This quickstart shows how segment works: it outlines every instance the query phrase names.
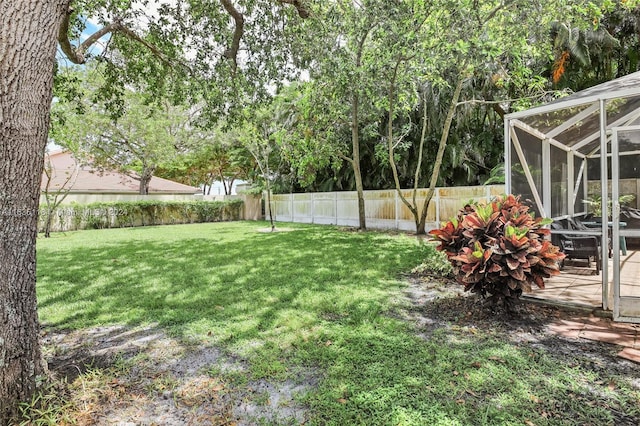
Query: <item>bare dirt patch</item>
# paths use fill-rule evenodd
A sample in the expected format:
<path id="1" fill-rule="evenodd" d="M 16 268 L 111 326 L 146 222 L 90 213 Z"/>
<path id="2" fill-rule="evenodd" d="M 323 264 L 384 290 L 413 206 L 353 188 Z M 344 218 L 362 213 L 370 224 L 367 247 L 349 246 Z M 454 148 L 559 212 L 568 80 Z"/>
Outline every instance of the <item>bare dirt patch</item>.
<path id="1" fill-rule="evenodd" d="M 224 425 L 303 424 L 309 419 L 306 408 L 296 398 L 317 386 L 319 374 L 313 371 L 300 371 L 296 379 L 277 382 L 249 379 L 247 362 L 216 347 L 186 343 L 169 336 L 161 328 L 152 326 L 132 328 L 121 326 L 109 326 L 76 331 L 44 330 L 43 335 L 45 354 L 52 372 L 67 384 L 61 388 L 69 402 L 64 409 L 66 422 L 81 425 Z M 625 375 L 640 389 L 640 370 L 637 365 L 616 356 L 620 348 L 615 345 L 575 338 L 567 338 L 555 334 L 550 327 L 554 321 L 592 315 L 588 312 L 569 310 L 526 301 L 517 307 L 516 312 L 495 311 L 479 306 L 483 301 L 477 297 L 463 292 L 460 286 L 442 277 L 412 275 L 405 278 L 407 283 L 401 307 L 392 314 L 413 324 L 417 333 L 427 340 L 438 329 L 488 330 L 519 345 L 528 345 L 543 350 L 560 362 L 577 363 L 585 368 L 607 374 Z M 637 424 L 636 420 L 619 413 L 616 424 L 626 425 Z"/>
<path id="2" fill-rule="evenodd" d="M 463 327 L 484 330 L 493 330 L 519 344 L 524 343 L 543 349 L 548 353 L 561 359 L 569 357 L 577 357 L 597 370 L 634 377 L 634 382 L 640 390 L 640 370 L 636 363 L 616 357 L 622 346 L 578 338 L 569 338 L 558 335 L 552 326 L 562 320 L 585 320 L 596 317 L 600 318 L 602 314 L 596 311 L 578 310 L 544 304 L 528 299 L 522 299 L 513 312 L 502 309 L 492 309 L 483 305 L 483 300 L 480 296 L 462 291 L 462 286 L 449 278 L 412 275 L 406 278 L 409 284 L 404 293 L 409 306 L 400 314 L 408 321 L 413 323 L 420 334 L 426 338 L 437 328 Z"/>
<path id="3" fill-rule="evenodd" d="M 262 233 L 281 232 L 289 232 L 294 231 L 297 229 L 285 227 L 275 227 L 273 230 L 270 226 L 266 228 L 260 228 L 259 227 L 258 232 Z"/>
<path id="4" fill-rule="evenodd" d="M 244 381 L 239 385 L 227 378 L 227 372 L 242 376 L 248 367 L 242 359 L 226 355 L 219 348 L 185 344 L 168 336 L 156 327 L 132 328 L 113 326 L 71 332 L 49 331 L 44 333 L 44 347 L 50 370 L 56 377 L 67 384 L 65 391 L 70 402 L 65 409 L 68 421 L 81 425 L 251 425 L 264 421 L 301 424 L 305 421 L 305 408 L 295 401 L 296 395 L 307 390 L 315 381 L 311 372 L 301 373 L 302 381 L 270 382 L 266 380 Z"/>

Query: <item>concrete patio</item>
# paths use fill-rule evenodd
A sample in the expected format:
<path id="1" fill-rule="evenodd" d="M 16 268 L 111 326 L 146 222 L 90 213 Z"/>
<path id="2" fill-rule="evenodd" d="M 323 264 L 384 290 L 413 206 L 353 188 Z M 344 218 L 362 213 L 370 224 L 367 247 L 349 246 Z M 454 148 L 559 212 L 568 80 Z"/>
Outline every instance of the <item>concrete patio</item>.
<path id="1" fill-rule="evenodd" d="M 570 304 L 588 308 L 602 308 L 602 292 L 601 275 L 595 275 L 595 268 L 592 260 L 589 267 L 586 262 L 576 261 L 566 261 L 561 274 L 546 280 L 544 289 L 534 289 L 533 293 L 527 294 L 527 297 L 557 302 L 561 304 Z M 629 250 L 626 255 L 621 255 L 621 294 L 625 296 L 640 297 L 640 250 Z M 613 282 L 613 266 L 612 259 L 609 259 L 608 273 L 609 283 Z M 609 296 L 609 306 L 613 305 L 612 292 L 612 284 L 610 284 Z"/>
<path id="2" fill-rule="evenodd" d="M 562 319 L 556 320 L 547 326 L 550 332 L 572 339 L 584 339 L 618 345 L 618 356 L 640 364 L 640 324 L 634 324 L 614 322 L 609 318 L 605 318 L 591 314 L 579 314 L 567 319 Z"/>
<path id="3" fill-rule="evenodd" d="M 537 289 L 524 297 L 554 304 L 576 307 L 586 309 L 584 314 L 576 314 L 573 318 L 554 321 L 548 326 L 550 331 L 571 338 L 593 340 L 618 345 L 620 349 L 618 356 L 640 364 L 640 324 L 621 323 L 612 321 L 611 311 L 602 311 L 602 292 L 601 275 L 595 275 L 595 268 L 592 261 L 590 266 L 579 262 L 566 262 L 561 274 L 546 281 L 545 289 Z M 640 297 L 640 250 L 629 250 L 626 255 L 621 256 L 621 294 L 626 296 Z M 613 264 L 610 258 L 608 270 L 609 282 L 613 281 Z M 610 285 L 609 307 L 613 305 L 612 285 Z"/>

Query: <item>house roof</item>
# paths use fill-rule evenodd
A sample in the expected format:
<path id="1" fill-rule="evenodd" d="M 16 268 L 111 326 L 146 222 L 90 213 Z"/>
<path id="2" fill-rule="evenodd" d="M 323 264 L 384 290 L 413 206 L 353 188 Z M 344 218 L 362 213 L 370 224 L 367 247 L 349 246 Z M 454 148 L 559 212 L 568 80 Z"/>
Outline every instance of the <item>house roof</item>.
<path id="1" fill-rule="evenodd" d="M 122 193 L 139 194 L 139 181 L 121 173 L 113 171 L 102 171 L 89 165 L 78 165 L 76 160 L 68 151 L 59 151 L 48 154 L 52 168 L 52 178 L 49 186 L 50 190 L 56 190 L 66 187 L 70 187 L 70 193 Z M 185 185 L 169 180 L 153 176 L 149 185 L 149 194 L 194 194 L 201 191 L 197 188 Z M 46 190 L 47 178 L 44 172 L 41 183 L 41 190 Z M 77 167 L 77 176 L 73 176 Z"/>

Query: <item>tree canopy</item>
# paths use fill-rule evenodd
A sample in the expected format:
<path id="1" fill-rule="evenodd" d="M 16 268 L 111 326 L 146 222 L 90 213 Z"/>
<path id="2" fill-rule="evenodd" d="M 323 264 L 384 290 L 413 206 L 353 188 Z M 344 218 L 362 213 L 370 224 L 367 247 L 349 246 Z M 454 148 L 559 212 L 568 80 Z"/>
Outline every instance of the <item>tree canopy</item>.
<path id="1" fill-rule="evenodd" d="M 116 117 L 99 101 L 98 89 L 102 82 L 101 66 L 78 74 L 83 87 L 78 93 L 79 99 L 68 100 L 58 99 L 52 105 L 52 122 L 50 134 L 54 142 L 84 155 L 84 161 L 92 164 L 97 170 L 116 170 L 140 182 L 139 191 L 142 196 L 147 194 L 150 181 L 156 170 L 171 161 L 177 154 L 185 149 L 191 136 L 192 117 L 184 107 L 172 105 L 168 101 L 148 103 L 144 93 L 126 88 L 122 91 Z"/>

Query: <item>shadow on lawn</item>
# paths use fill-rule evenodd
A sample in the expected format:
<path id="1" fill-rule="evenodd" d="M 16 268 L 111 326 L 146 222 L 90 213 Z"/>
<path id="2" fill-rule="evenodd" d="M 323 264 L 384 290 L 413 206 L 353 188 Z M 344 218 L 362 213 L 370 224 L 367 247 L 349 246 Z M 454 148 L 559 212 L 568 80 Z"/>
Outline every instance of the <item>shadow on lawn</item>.
<path id="1" fill-rule="evenodd" d="M 328 389 L 344 389 L 344 396 L 336 395 L 352 404 L 349 408 L 340 408 L 326 400 L 314 402 L 314 412 L 328 414 L 319 421 L 331 422 L 336 410 L 341 410 L 342 421 L 358 423 L 357 413 L 377 413 L 382 417 L 373 419 L 370 424 L 599 424 L 636 425 L 640 414 L 636 399 L 640 393 L 640 373 L 632 363 L 617 358 L 615 347 L 602 343 L 563 338 L 549 331 L 548 326 L 559 318 L 573 317 L 576 313 L 542 305 L 523 302 L 517 315 L 504 313 L 494 314 L 487 309 L 481 309 L 476 298 L 451 294 L 425 300 L 395 314 L 415 327 L 414 334 L 421 342 L 385 332 L 353 335 L 346 345 L 335 351 L 335 363 L 331 366 L 334 382 L 322 383 Z M 415 302 L 415 293 L 408 292 L 407 297 Z M 357 407 L 350 418 L 348 411 Z"/>
<path id="2" fill-rule="evenodd" d="M 43 343 L 48 353 L 48 368 L 56 373 L 56 375 L 68 383 L 72 383 L 76 378 L 91 369 L 97 370 L 111 367 L 120 359 L 129 359 L 136 355 L 151 342 L 156 341 L 164 337 L 164 332 L 156 327 L 133 328 L 118 326 L 107 326 L 105 327 L 97 327 L 80 331 L 56 331 L 48 330 L 43 337 Z"/>
<path id="3" fill-rule="evenodd" d="M 602 345 L 570 341 L 547 333 L 545 327 L 560 314 L 552 308 L 526 305 L 519 318 L 496 317 L 477 309 L 467 297 L 421 298 L 417 292 L 407 295 L 414 301 L 409 308 L 388 307 L 389 286 L 407 288 L 394 277 L 419 263 L 424 253 L 409 241 L 372 233 L 348 233 L 311 228 L 285 233 L 240 235 L 236 232 L 215 233 L 216 227 L 194 227 L 204 235 L 170 238 L 122 239 L 108 240 L 99 246 L 39 247 L 38 291 L 42 316 L 48 327 L 86 329 L 108 324 L 125 324 L 131 327 L 147 324 L 170 330 L 175 336 L 204 343 L 209 350 L 234 353 L 246 361 L 243 377 L 275 383 L 297 375 L 304 379 L 304 367 L 313 372 L 311 388 L 302 401 L 311 411 L 295 419 L 310 419 L 317 424 L 524 424 L 629 424 L 640 415 L 636 403 L 638 373 L 628 366 L 614 365 L 611 350 Z M 178 365 L 194 363 L 187 352 L 173 356 Z M 120 333 L 105 339 L 118 345 Z M 201 366 L 215 365 L 218 360 L 211 358 Z M 250 385 L 240 382 L 232 384 L 237 388 Z M 86 234 L 99 239 L 104 233 Z"/>
<path id="4" fill-rule="evenodd" d="M 286 325 L 284 321 L 295 315 L 299 327 L 325 316 L 340 315 L 345 311 L 380 312 L 374 307 L 382 302 L 382 295 L 397 273 L 419 263 L 421 256 L 415 245 L 374 234 L 349 234 L 321 231 L 312 228 L 288 233 L 268 234 L 253 234 L 240 239 L 227 239 L 223 233 L 212 230 L 211 235 L 166 241 L 154 240 L 111 241 L 99 247 L 82 246 L 68 249 L 38 248 L 38 287 L 39 307 L 44 323 L 51 327 L 70 328 L 93 326 L 108 323 L 129 324 L 156 323 L 162 326 L 171 326 L 176 333 L 221 331 L 226 339 L 255 338 L 257 333 Z M 352 291 L 354 297 L 344 295 Z"/>
<path id="5" fill-rule="evenodd" d="M 353 327 L 376 320 L 387 302 L 389 286 L 400 286 L 395 277 L 420 262 L 423 251 L 410 240 L 371 233 L 348 234 L 329 230 L 305 229 L 287 233 L 239 235 L 235 232 L 216 232 L 201 226 L 202 236 L 163 238 L 160 232 L 157 238 L 126 239 L 126 230 L 120 230 L 122 238 L 107 237 L 112 230 L 83 234 L 92 238 L 91 242 L 78 238 L 78 243 L 61 244 L 51 241 L 38 247 L 38 292 L 41 317 L 52 336 L 77 335 L 72 344 L 49 356 L 52 368 L 70 380 L 90 367 L 101 369 L 117 361 L 116 356 L 129 358 L 147 350 L 145 345 L 160 339 L 155 331 L 168 330 L 182 345 L 187 344 L 191 350 L 229 354 L 242 359 L 243 377 L 251 379 L 250 385 L 232 384 L 235 401 L 242 401 L 242 407 L 232 409 L 234 416 L 264 416 L 263 404 L 278 415 L 302 420 L 299 405 L 292 402 L 293 394 L 318 384 L 315 365 L 334 355 L 327 340 L 335 324 Z M 176 365 L 212 368 L 223 362 L 209 356 L 194 362 L 194 352 L 173 354 Z M 172 375 L 183 378 L 203 373 L 172 369 Z M 291 361 L 301 353 L 313 354 L 303 360 Z M 45 345 L 55 349 L 57 336 Z M 262 396 L 268 396 L 268 401 L 254 402 Z M 103 236 L 104 242 L 93 244 Z M 241 390 L 243 385 L 254 390 Z"/>

